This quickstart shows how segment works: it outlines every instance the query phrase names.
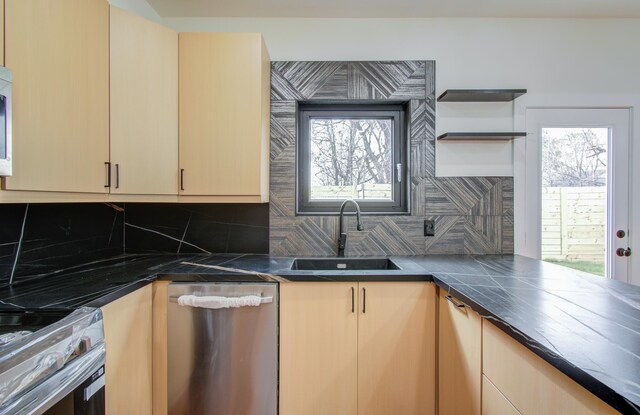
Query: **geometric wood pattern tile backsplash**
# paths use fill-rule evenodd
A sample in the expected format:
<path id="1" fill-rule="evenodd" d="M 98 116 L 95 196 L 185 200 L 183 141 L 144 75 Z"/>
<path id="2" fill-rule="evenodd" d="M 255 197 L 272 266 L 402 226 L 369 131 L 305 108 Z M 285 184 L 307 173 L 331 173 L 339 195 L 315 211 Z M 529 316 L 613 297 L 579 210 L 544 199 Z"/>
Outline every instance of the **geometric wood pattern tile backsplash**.
<path id="1" fill-rule="evenodd" d="M 411 216 L 367 216 L 363 218 L 364 231 L 356 231 L 352 217 L 348 221 L 347 256 L 372 255 L 479 254 L 513 254 L 513 179 L 505 177 L 469 177 L 435 178 L 435 61 L 321 62 L 273 62 L 271 76 L 270 254 L 284 256 L 335 256 L 337 251 L 338 216 L 295 216 L 296 133 L 296 102 L 303 100 L 401 100 L 410 102 L 411 182 Z M 435 219 L 436 233 L 434 237 L 423 237 L 423 223 L 425 219 Z"/>

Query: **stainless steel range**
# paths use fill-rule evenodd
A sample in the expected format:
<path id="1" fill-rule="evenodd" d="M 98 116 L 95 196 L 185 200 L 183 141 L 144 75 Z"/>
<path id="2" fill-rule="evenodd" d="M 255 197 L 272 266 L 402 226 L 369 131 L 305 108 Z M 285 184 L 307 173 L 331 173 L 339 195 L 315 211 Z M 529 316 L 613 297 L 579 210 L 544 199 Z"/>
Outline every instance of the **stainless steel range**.
<path id="1" fill-rule="evenodd" d="M 105 381 L 104 363 L 106 354 L 101 310 L 85 307 L 73 312 L 16 310 L 0 312 L 0 362 L 0 414 L 38 414 L 103 415 L 105 411 L 104 385 Z"/>

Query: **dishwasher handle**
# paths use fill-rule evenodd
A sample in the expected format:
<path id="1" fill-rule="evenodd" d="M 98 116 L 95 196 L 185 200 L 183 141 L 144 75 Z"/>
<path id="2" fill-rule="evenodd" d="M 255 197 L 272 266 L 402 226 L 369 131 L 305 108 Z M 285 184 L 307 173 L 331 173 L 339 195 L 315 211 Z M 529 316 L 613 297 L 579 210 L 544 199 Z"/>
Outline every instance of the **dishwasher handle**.
<path id="1" fill-rule="evenodd" d="M 170 302 L 177 303 L 182 306 L 215 309 L 235 308 L 257 306 L 267 303 L 273 303 L 273 296 L 264 297 L 257 295 L 248 295 L 237 297 L 209 296 L 181 295 L 168 297 Z"/>

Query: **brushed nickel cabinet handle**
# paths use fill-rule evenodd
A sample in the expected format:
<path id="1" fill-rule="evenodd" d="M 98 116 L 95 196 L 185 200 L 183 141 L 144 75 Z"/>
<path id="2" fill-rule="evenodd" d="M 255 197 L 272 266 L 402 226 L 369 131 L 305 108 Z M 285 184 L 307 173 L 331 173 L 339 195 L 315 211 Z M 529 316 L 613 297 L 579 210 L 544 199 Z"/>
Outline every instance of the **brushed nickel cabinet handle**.
<path id="1" fill-rule="evenodd" d="M 184 170 L 186 169 L 180 169 L 180 190 L 183 191 L 184 191 Z"/>
<path id="2" fill-rule="evenodd" d="M 115 166 L 115 189 L 118 189 L 119 187 L 119 164 L 116 163 Z"/>

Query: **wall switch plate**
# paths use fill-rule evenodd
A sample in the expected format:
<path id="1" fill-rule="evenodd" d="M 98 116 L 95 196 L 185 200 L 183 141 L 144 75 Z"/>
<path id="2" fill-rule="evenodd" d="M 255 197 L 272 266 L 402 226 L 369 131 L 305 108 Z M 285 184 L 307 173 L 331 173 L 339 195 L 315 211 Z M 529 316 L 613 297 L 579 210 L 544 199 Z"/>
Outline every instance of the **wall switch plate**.
<path id="1" fill-rule="evenodd" d="M 424 223 L 424 236 L 435 236 L 435 221 L 433 220 L 425 220 Z"/>

